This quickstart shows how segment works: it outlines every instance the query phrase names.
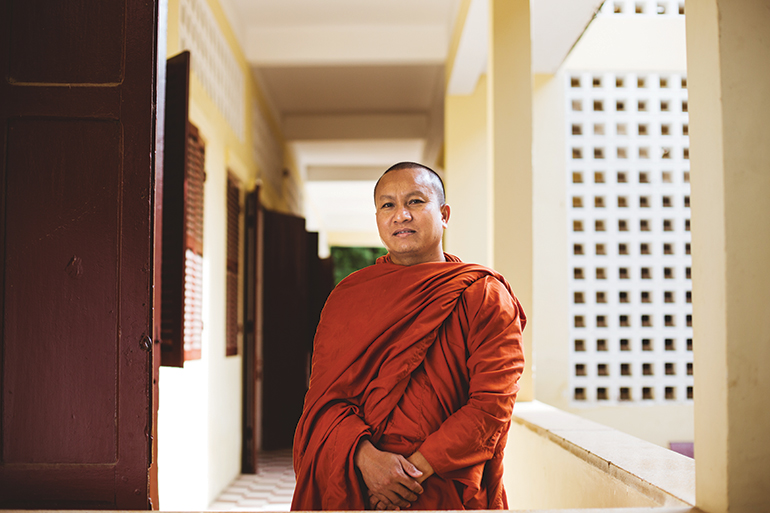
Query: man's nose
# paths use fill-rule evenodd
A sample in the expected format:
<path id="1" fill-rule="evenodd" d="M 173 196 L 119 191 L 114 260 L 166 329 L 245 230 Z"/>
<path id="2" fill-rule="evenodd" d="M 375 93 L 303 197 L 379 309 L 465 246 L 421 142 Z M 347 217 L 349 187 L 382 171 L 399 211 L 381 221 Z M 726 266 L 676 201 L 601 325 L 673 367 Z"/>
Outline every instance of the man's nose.
<path id="1" fill-rule="evenodd" d="M 411 220 L 412 216 L 408 209 L 404 207 L 405 208 L 398 209 L 398 210 L 396 214 L 396 222 L 402 222 Z"/>

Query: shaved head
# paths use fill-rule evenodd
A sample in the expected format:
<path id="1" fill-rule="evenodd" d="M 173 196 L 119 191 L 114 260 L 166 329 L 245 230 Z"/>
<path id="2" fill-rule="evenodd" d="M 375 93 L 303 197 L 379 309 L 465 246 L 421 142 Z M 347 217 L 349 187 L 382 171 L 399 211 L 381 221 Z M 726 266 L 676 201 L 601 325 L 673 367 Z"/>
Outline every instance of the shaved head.
<path id="1" fill-rule="evenodd" d="M 432 169 L 424 165 L 413 162 L 400 162 L 388 168 L 378 180 L 374 188 L 375 196 L 376 198 L 376 191 L 383 177 L 389 172 L 407 169 L 423 170 L 427 172 L 432 186 L 437 195 L 439 205 L 442 206 L 446 203 L 445 194 L 445 190 L 443 181 L 439 175 Z"/>

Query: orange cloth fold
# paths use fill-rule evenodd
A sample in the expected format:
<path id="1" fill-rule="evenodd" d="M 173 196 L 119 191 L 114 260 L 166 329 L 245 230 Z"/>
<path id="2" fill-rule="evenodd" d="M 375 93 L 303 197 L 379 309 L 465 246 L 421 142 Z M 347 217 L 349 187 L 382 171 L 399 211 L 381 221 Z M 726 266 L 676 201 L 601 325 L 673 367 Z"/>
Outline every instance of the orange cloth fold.
<path id="1" fill-rule="evenodd" d="M 294 466 L 297 479 L 292 510 L 366 510 L 367 490 L 352 461 L 360 438 L 366 436 L 380 449 L 408 456 L 419 449 L 437 473 L 423 483 L 424 492 L 411 509 L 499 509 L 508 506 L 502 484 L 502 453 L 524 362 L 520 336 L 527 319 L 504 277 L 480 265 L 463 263 L 447 253 L 447 261 L 406 266 L 393 265 L 386 255 L 377 264 L 352 274 L 338 285 L 327 300 L 315 337 L 311 381 L 294 439 Z"/>

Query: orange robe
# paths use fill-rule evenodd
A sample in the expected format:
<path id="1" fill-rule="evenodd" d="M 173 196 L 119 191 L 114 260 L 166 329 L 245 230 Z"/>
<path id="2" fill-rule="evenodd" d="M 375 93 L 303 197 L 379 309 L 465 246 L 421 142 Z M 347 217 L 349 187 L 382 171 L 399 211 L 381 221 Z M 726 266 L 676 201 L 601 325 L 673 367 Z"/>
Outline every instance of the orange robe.
<path id="1" fill-rule="evenodd" d="M 377 448 L 408 456 L 419 449 L 436 472 L 423 483 L 424 492 L 410 509 L 502 509 L 508 506 L 502 483 L 502 457 L 519 380 L 524 364 L 520 333 L 527 322 L 521 306 L 503 277 L 491 269 L 463 262 L 447 253 L 447 261 L 406 266 L 393 265 L 387 256 L 342 281 L 327 299 L 316 334 L 310 385 L 294 439 L 294 467 L 297 478 L 292 510 L 359 510 L 368 508 L 368 493 L 353 460 L 359 439 L 367 436 Z"/>

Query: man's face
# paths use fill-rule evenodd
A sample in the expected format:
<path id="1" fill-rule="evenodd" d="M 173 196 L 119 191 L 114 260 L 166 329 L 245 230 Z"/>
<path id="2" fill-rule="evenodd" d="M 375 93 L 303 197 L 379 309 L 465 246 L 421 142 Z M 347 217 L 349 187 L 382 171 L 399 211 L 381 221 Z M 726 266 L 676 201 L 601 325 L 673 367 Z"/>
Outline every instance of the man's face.
<path id="1" fill-rule="evenodd" d="M 375 191 L 376 219 L 380 237 L 390 254 L 393 262 L 400 265 L 411 265 L 427 262 L 444 260 L 441 244 L 441 239 L 449 217 L 449 205 L 439 205 L 439 198 L 429 172 L 419 169 L 404 169 L 385 173 Z"/>

